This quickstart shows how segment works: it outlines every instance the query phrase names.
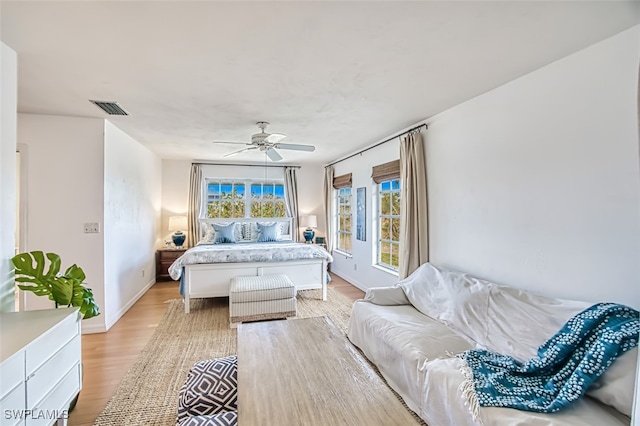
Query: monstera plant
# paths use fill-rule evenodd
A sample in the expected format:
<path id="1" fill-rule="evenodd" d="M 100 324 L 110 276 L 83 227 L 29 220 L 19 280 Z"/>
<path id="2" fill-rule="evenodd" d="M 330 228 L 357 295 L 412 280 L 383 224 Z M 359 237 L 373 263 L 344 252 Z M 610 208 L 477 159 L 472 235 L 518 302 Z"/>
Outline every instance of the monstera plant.
<path id="1" fill-rule="evenodd" d="M 83 270 L 75 264 L 66 269 L 64 273 L 60 273 L 61 265 L 61 257 L 55 253 L 44 253 L 40 250 L 17 254 L 11 260 L 15 268 L 16 282 L 29 284 L 17 284 L 21 290 L 30 291 L 39 296 L 46 296 L 55 303 L 56 308 L 62 306 L 77 307 L 85 320 L 100 315 L 99 308 L 94 299 L 92 290 L 83 285 L 86 276 Z"/>

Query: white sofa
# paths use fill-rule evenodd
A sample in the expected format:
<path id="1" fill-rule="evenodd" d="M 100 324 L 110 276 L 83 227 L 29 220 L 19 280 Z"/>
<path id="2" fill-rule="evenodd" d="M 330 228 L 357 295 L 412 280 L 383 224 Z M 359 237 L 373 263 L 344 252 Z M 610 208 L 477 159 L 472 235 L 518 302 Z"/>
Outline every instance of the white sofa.
<path id="1" fill-rule="evenodd" d="M 622 354 L 588 391 L 589 396 L 581 399 L 565 410 L 552 414 L 536 413 L 496 407 L 481 407 L 475 420 L 460 389 L 464 379 L 461 369 L 463 361 L 453 356 L 468 349 L 481 348 L 513 356 L 522 361 L 534 356 L 538 346 L 558 331 L 569 318 L 587 307 L 591 303 L 546 298 L 513 288 L 502 286 L 461 273 L 440 268 L 427 263 L 393 287 L 371 288 L 363 299 L 353 305 L 348 337 L 378 368 L 388 383 L 421 418 L 431 426 L 498 425 L 560 425 L 629 425 L 634 394 L 637 348 Z"/>

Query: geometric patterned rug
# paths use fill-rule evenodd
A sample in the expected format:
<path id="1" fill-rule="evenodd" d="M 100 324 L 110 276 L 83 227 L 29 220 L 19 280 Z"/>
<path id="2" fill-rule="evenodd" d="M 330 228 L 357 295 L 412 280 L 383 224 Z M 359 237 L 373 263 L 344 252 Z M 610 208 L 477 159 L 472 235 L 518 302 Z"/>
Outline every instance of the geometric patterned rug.
<path id="1" fill-rule="evenodd" d="M 185 314 L 182 300 L 170 300 L 165 314 L 154 333 L 134 364 L 121 381 L 116 391 L 94 423 L 98 426 L 146 425 L 160 425 L 173 426 L 176 422 L 178 395 L 190 369 L 197 361 L 228 356 L 236 353 L 237 330 L 229 328 L 228 298 L 213 298 L 211 299 L 195 299 L 191 301 L 191 313 Z M 352 301 L 329 287 L 328 298 L 324 303 L 320 298 L 320 290 L 311 290 L 299 291 L 297 305 L 298 317 L 303 318 L 327 315 L 346 334 L 351 309 Z"/>

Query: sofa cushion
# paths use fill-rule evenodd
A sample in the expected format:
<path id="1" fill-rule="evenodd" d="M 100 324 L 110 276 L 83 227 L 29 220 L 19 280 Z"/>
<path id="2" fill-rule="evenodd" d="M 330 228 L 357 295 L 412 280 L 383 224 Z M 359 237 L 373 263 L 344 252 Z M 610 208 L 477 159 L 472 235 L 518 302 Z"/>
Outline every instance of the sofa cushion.
<path id="1" fill-rule="evenodd" d="M 429 263 L 424 263 L 408 277 L 396 284 L 403 289 L 407 297 L 413 306 L 424 314 L 438 320 L 484 346 L 487 336 L 487 320 L 490 290 L 495 284 L 469 276 L 469 275 L 437 267 Z"/>
<path id="2" fill-rule="evenodd" d="M 417 411 L 422 392 L 424 373 L 421 369 L 426 361 L 449 356 L 448 352 L 458 353 L 474 347 L 469 340 L 438 321 L 422 314 L 410 305 L 390 306 L 381 306 L 362 300 L 354 302 L 347 335 L 351 342 L 362 350 L 369 360 L 375 364 L 389 384 L 400 394 L 411 409 Z"/>
<path id="3" fill-rule="evenodd" d="M 476 426 L 481 424 L 485 426 L 525 425 L 530 426 L 565 426 L 586 425 L 629 426 L 629 420 L 615 411 L 589 398 L 583 398 L 574 402 L 571 406 L 557 413 L 538 413 L 500 407 L 479 407 L 479 421 L 473 420 L 470 409 L 460 387 L 465 378 L 460 370 L 464 361 L 457 358 L 436 359 L 425 364 L 425 389 L 424 396 L 420 403 L 419 415 L 430 425 Z"/>
<path id="4" fill-rule="evenodd" d="M 633 406 L 633 399 L 635 386 L 638 355 L 638 347 L 630 350 L 618 357 L 599 379 L 591 385 L 586 394 L 603 403 L 612 406 L 622 413 L 630 417 Z"/>
<path id="5" fill-rule="evenodd" d="M 490 291 L 487 321 L 487 338 L 483 343 L 486 349 L 502 354 L 512 356 L 522 362 L 536 356 L 538 347 L 562 328 L 566 321 L 589 306 L 587 302 L 553 299 L 533 294 L 516 288 L 494 285 Z"/>

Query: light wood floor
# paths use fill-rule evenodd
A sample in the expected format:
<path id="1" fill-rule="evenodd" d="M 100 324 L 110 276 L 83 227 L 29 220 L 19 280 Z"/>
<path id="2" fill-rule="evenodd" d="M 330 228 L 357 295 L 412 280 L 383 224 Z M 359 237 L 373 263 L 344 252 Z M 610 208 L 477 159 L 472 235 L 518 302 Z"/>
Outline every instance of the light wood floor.
<path id="1" fill-rule="evenodd" d="M 152 286 L 116 324 L 106 333 L 82 335 L 82 353 L 84 370 L 83 387 L 76 408 L 70 413 L 69 426 L 91 425 L 106 405 L 124 375 L 133 364 L 151 336 L 166 310 L 166 301 L 178 298 L 178 282 L 159 282 Z M 338 276 L 332 274 L 332 280 L 329 286 L 353 300 L 363 297 L 363 292 Z"/>

